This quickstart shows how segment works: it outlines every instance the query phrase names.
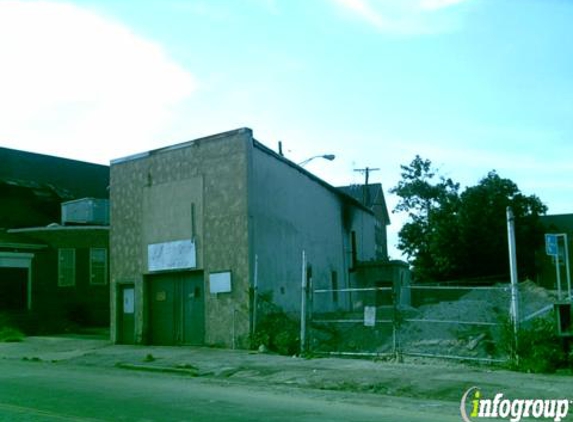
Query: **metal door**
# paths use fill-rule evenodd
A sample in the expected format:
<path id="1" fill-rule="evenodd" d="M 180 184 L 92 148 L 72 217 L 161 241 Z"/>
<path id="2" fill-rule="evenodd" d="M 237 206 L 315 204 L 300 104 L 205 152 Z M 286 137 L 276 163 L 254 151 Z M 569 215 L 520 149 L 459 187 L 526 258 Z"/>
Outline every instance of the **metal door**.
<path id="1" fill-rule="evenodd" d="M 150 297 L 150 305 L 151 343 L 155 345 L 172 345 L 176 344 L 176 322 L 175 313 L 176 304 L 175 297 L 176 275 L 167 274 L 165 275 L 158 275 L 151 278 L 149 291 Z"/>
<path id="2" fill-rule="evenodd" d="M 135 292 L 133 286 L 121 286 L 120 291 L 121 304 L 120 308 L 121 322 L 121 327 L 120 344 L 135 344 L 135 321 L 134 317 L 135 313 Z"/>
<path id="3" fill-rule="evenodd" d="M 191 345 L 202 345 L 204 342 L 204 328 L 205 324 L 204 317 L 204 285 L 202 273 L 191 273 L 182 275 L 180 282 L 180 287 L 182 294 L 182 333 L 181 343 Z"/>
<path id="4" fill-rule="evenodd" d="M 200 345 L 204 343 L 204 300 L 203 275 L 200 271 L 196 273 L 173 273 L 154 275 L 150 277 L 150 323 L 151 343 L 155 345 Z"/>

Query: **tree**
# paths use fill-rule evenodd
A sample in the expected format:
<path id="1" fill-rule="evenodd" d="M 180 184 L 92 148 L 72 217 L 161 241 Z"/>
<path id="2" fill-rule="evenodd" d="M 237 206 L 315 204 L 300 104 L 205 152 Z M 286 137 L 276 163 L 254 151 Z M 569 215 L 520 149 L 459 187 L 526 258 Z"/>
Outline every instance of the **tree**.
<path id="1" fill-rule="evenodd" d="M 533 277 L 535 270 L 535 253 L 543 240 L 543 232 L 539 216 L 546 213 L 547 208 L 536 195 L 526 196 L 521 193 L 517 185 L 509 179 L 501 178 L 495 171 L 491 171 L 476 186 L 467 188 L 461 195 L 459 214 L 460 234 L 460 239 L 463 243 L 461 249 L 464 253 L 463 264 L 465 275 L 472 277 L 477 277 L 490 275 L 507 274 L 509 270 L 508 263 L 506 212 L 507 205 L 511 207 L 516 219 L 516 242 L 518 254 L 518 270 L 521 275 Z"/>
<path id="2" fill-rule="evenodd" d="M 524 275 L 533 276 L 535 271 L 535 253 L 543 238 L 539 216 L 548 210 L 536 196 L 524 196 L 512 180 L 502 178 L 493 170 L 475 186 L 467 188 L 459 195 L 459 184 L 438 175 L 431 162 L 416 156 L 409 166 L 402 166 L 401 181 L 389 191 L 399 196 L 400 200 L 393 212 L 408 212 L 409 220 L 400 231 L 398 248 L 405 253 L 413 266 L 415 278 L 422 280 L 444 280 L 449 279 L 507 275 L 509 271 L 506 220 L 506 207 L 511 205 L 516 219 L 516 236 L 519 272 Z"/>
<path id="3" fill-rule="evenodd" d="M 410 220 L 402 228 L 399 234 L 399 241 L 398 248 L 404 252 L 412 262 L 417 276 L 421 278 L 439 278 L 455 272 L 456 263 L 451 260 L 456 251 L 444 252 L 449 249 L 453 241 L 457 236 L 457 224 L 451 225 L 447 222 L 455 217 L 459 199 L 459 184 L 454 182 L 450 179 L 437 175 L 437 170 L 433 168 L 430 160 L 424 160 L 418 154 L 408 166 L 401 166 L 402 171 L 401 175 L 402 179 L 390 192 L 399 196 L 400 200 L 393 212 L 407 211 Z"/>

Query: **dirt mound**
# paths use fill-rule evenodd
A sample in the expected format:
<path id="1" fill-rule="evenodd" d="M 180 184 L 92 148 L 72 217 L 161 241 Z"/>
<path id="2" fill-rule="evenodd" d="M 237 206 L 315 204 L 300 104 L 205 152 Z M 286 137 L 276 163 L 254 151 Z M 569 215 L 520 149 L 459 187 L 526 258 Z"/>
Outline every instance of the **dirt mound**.
<path id="1" fill-rule="evenodd" d="M 445 355 L 475 358 L 504 358 L 506 353 L 503 343 L 503 331 L 508 322 L 511 300 L 510 286 L 497 284 L 493 289 L 479 288 L 470 291 L 454 301 L 440 301 L 415 308 L 408 309 L 400 330 L 400 343 L 403 352 Z M 533 281 L 527 281 L 519 285 L 519 297 L 520 319 L 551 305 L 555 299 L 554 293 L 538 286 Z"/>

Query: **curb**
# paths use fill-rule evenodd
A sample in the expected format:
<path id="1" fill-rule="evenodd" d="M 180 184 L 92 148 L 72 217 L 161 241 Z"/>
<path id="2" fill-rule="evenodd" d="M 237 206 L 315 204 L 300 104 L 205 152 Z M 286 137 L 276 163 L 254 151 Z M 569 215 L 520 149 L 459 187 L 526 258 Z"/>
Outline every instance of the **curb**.
<path id="1" fill-rule="evenodd" d="M 178 368 L 166 367 L 151 365 L 133 364 L 119 362 L 115 364 L 115 367 L 123 369 L 139 371 L 153 372 L 164 373 L 172 373 L 182 375 L 197 377 L 200 375 L 197 369 L 191 368 Z"/>

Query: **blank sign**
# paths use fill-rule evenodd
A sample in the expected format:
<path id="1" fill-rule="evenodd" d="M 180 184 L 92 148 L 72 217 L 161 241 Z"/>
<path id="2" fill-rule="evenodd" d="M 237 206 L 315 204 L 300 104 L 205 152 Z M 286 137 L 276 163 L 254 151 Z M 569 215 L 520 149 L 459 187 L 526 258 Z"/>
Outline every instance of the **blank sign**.
<path id="1" fill-rule="evenodd" d="M 214 294 L 221 293 L 227 293 L 231 292 L 231 272 L 219 272 L 215 273 L 210 273 L 209 278 L 210 289 L 210 293 Z"/>
<path id="2" fill-rule="evenodd" d="M 196 268 L 196 254 L 195 245 L 192 240 L 182 240 L 148 245 L 148 271 L 170 270 Z"/>

